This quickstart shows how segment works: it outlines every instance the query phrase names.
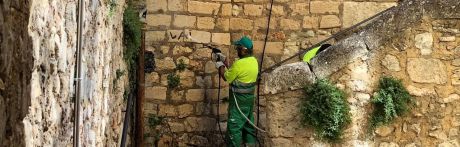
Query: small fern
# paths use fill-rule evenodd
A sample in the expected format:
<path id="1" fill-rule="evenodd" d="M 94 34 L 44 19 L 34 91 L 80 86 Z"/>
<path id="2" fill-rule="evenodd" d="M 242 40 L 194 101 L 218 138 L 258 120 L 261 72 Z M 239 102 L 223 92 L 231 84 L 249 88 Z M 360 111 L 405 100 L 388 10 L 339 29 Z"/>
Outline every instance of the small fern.
<path id="1" fill-rule="evenodd" d="M 337 142 L 341 140 L 341 136 L 343 132 L 346 127 L 351 121 L 350 115 L 349 111 L 350 109 L 346 101 L 344 92 L 333 85 L 327 80 L 319 80 L 312 85 L 305 88 L 305 92 L 306 96 L 303 101 L 301 108 L 302 118 L 302 124 L 305 126 L 309 126 L 313 127 L 317 135 L 322 139 L 324 139 L 330 142 Z"/>
<path id="2" fill-rule="evenodd" d="M 371 117 L 371 130 L 379 126 L 391 123 L 395 118 L 404 114 L 409 110 L 409 105 L 412 101 L 411 97 L 407 90 L 405 89 L 400 80 L 398 80 L 392 77 L 382 77 L 379 82 L 379 90 L 376 95 L 372 98 L 372 102 L 374 106 L 374 110 Z"/>

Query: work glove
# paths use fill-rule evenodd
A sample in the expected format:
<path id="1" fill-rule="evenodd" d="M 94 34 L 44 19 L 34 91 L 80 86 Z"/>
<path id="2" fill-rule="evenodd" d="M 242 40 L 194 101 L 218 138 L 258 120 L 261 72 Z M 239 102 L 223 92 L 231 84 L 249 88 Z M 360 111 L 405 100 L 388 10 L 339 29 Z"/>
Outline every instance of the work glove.
<path id="1" fill-rule="evenodd" d="M 223 62 L 222 61 L 218 61 L 214 63 L 216 64 L 215 65 L 218 70 L 221 66 L 225 66 Z"/>
<path id="2" fill-rule="evenodd" d="M 214 62 L 219 62 L 217 61 L 225 62 L 226 58 L 226 56 L 222 53 L 213 53 L 212 56 L 212 60 L 213 58 Z"/>

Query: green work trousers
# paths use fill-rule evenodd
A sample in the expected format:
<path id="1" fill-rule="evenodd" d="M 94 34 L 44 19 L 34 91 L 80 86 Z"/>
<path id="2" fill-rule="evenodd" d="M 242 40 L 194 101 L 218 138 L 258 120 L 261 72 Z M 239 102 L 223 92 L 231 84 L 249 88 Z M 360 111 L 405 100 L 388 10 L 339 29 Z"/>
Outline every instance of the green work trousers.
<path id="1" fill-rule="evenodd" d="M 241 146 L 241 143 L 245 143 L 249 145 L 255 145 L 256 141 L 255 132 L 255 128 L 250 124 L 246 120 L 239 111 L 236 105 L 235 101 L 235 97 L 240 108 L 244 115 L 248 118 L 254 123 L 253 107 L 255 95 L 251 94 L 233 93 L 230 89 L 229 100 L 230 98 L 228 110 L 227 133 L 227 147 L 237 147 Z"/>

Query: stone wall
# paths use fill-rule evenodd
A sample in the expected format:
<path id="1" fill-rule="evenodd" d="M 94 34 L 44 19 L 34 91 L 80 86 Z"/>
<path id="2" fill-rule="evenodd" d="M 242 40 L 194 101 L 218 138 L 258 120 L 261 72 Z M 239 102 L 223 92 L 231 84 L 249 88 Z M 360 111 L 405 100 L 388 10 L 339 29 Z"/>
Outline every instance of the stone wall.
<path id="1" fill-rule="evenodd" d="M 267 104 L 267 118 L 271 118 L 267 123 L 268 136 L 264 138 L 269 146 L 374 146 L 387 147 L 404 146 L 408 147 L 421 146 L 460 146 L 460 141 L 458 132 L 460 128 L 459 120 L 460 112 L 457 106 L 460 104 L 458 76 L 458 63 L 460 56 L 459 8 L 450 6 L 460 6 L 459 2 L 451 0 L 441 1 L 425 1 L 404 1 L 398 7 L 357 32 L 339 41 L 330 48 L 318 55 L 309 67 L 306 63 L 295 63 L 279 67 L 265 77 L 266 81 L 265 85 Z M 300 125 L 300 102 L 305 97 L 302 90 L 302 85 L 314 82 L 315 78 L 329 78 L 341 89 L 347 93 L 347 100 L 351 109 L 352 124 L 346 128 L 341 144 L 328 144 L 317 139 L 310 128 L 305 128 Z M 377 89 L 378 81 L 381 76 L 392 76 L 402 80 L 404 85 L 415 100 L 415 105 L 411 107 L 410 113 L 399 117 L 391 124 L 377 128 L 374 132 L 368 133 L 368 123 L 372 109 L 370 101 Z M 438 11 L 440 7 L 451 8 L 454 13 L 442 16 Z"/>
<path id="2" fill-rule="evenodd" d="M 28 112 L 28 108 L 30 105 L 30 81 L 31 77 L 33 60 L 31 46 L 32 48 L 32 41 L 28 34 L 27 30 L 29 15 L 30 2 L 27 0 L 7 1 L 3 0 L 0 3 L 0 117 L 0 146 L 6 146 L 9 144 L 14 142 L 18 146 L 24 146 L 24 139 L 23 125 L 21 122 Z"/>
<path id="3" fill-rule="evenodd" d="M 37 0 L 33 1 L 17 1 L 1 0 L 0 5 L 0 94 L 0 115 L 5 116 L 0 119 L 0 146 L 71 146 L 73 141 L 73 129 L 74 115 L 73 104 L 75 97 L 75 69 L 77 17 L 77 0 L 61 1 Z M 108 0 L 103 1 L 85 1 L 84 14 L 82 61 L 82 91 L 80 121 L 80 146 L 116 146 L 120 143 L 121 135 L 121 128 L 125 103 L 123 99 L 123 94 L 127 81 L 126 74 L 118 78 L 115 73 L 126 70 L 125 64 L 123 60 L 122 34 L 123 30 L 122 25 L 124 5 L 124 0 L 116 1 L 117 6 L 111 7 Z"/>
<path id="4" fill-rule="evenodd" d="M 73 102 L 75 98 L 75 58 L 76 54 L 77 6 L 77 1 L 49 1 L 44 0 L 32 2 L 28 29 L 33 41 L 33 67 L 31 83 L 32 87 L 31 98 L 31 106 L 28 114 L 24 120 L 25 140 L 28 146 L 66 146 L 72 144 L 73 133 Z M 122 112 L 125 106 L 123 98 L 123 94 L 127 79 L 126 75 L 119 77 L 115 75 L 118 70 L 124 72 L 126 68 L 123 59 L 122 34 L 123 30 L 122 25 L 124 5 L 124 1 L 116 1 L 117 5 L 110 10 L 109 1 L 85 1 L 83 27 L 81 108 L 80 116 L 80 141 L 82 146 L 114 146 L 120 143 L 122 121 L 124 116 Z"/>
<path id="5" fill-rule="evenodd" d="M 189 33 L 194 38 L 202 42 L 215 42 L 220 44 L 225 54 L 229 55 L 230 62 L 235 60 L 236 54 L 234 50 L 229 50 L 231 42 L 239 38 L 243 35 L 248 35 L 254 40 L 256 56 L 260 58 L 263 46 L 270 4 L 268 0 L 194 0 L 146 0 L 148 14 L 146 20 L 148 27 L 146 34 L 147 45 L 147 52 L 154 54 L 156 66 L 155 71 L 146 73 L 145 109 L 146 119 L 145 127 L 148 138 L 145 142 L 150 145 L 155 143 L 154 130 L 147 122 L 150 114 L 166 117 L 166 126 L 171 126 L 170 130 L 164 129 L 161 134 L 159 145 L 171 143 L 181 146 L 190 145 L 196 145 L 201 146 L 205 145 L 214 146 L 222 143 L 217 126 L 217 93 L 218 79 L 216 70 L 210 59 L 210 50 L 185 38 L 185 33 Z M 306 48 L 326 38 L 331 35 L 389 7 L 396 5 L 397 0 L 362 0 L 356 1 L 346 0 L 342 1 L 310 0 L 274 0 L 272 17 L 263 67 L 267 67 L 298 52 L 302 48 Z M 180 85 L 176 88 L 168 88 L 167 75 L 174 73 L 180 76 Z M 220 123 L 225 132 L 227 103 L 222 102 L 219 112 Z M 262 96 L 261 103 L 261 126 L 265 128 L 265 101 Z M 183 71 L 176 71 L 176 65 L 182 60 L 189 66 Z M 228 94 L 228 84 L 221 80 L 223 89 L 221 95 L 225 98 Z M 290 62 L 299 61 L 296 59 Z"/>
<path id="6" fill-rule="evenodd" d="M 421 26 L 407 30 L 404 34 L 405 38 L 403 43 L 407 46 L 398 50 L 391 47 L 386 47 L 379 57 L 382 66 L 375 68 L 380 68 L 381 75 L 392 75 L 403 80 L 404 84 L 411 94 L 416 100 L 416 104 L 412 110 L 411 113 L 397 120 L 394 124 L 379 128 L 376 131 L 375 143 L 384 144 L 396 144 L 410 146 L 460 146 L 460 137 L 458 133 L 460 128 L 460 110 L 457 105 L 460 105 L 459 69 L 458 64 L 460 60 L 460 34 L 458 31 L 460 28 L 460 20 L 458 19 L 426 19 Z"/>

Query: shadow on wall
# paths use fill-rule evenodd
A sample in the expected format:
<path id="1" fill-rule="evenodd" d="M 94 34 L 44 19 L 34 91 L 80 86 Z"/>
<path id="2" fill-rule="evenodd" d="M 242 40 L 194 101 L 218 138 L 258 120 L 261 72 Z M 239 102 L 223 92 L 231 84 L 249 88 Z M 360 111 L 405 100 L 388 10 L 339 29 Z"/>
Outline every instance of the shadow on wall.
<path id="1" fill-rule="evenodd" d="M 30 2 L 27 0 L 4 0 L 0 2 L 0 83 L 0 146 L 4 146 L 14 144 L 18 146 L 24 146 L 23 127 L 22 121 L 28 112 L 28 108 L 31 102 L 30 98 L 31 88 L 30 82 L 33 63 L 31 38 L 28 34 L 28 26 Z"/>

